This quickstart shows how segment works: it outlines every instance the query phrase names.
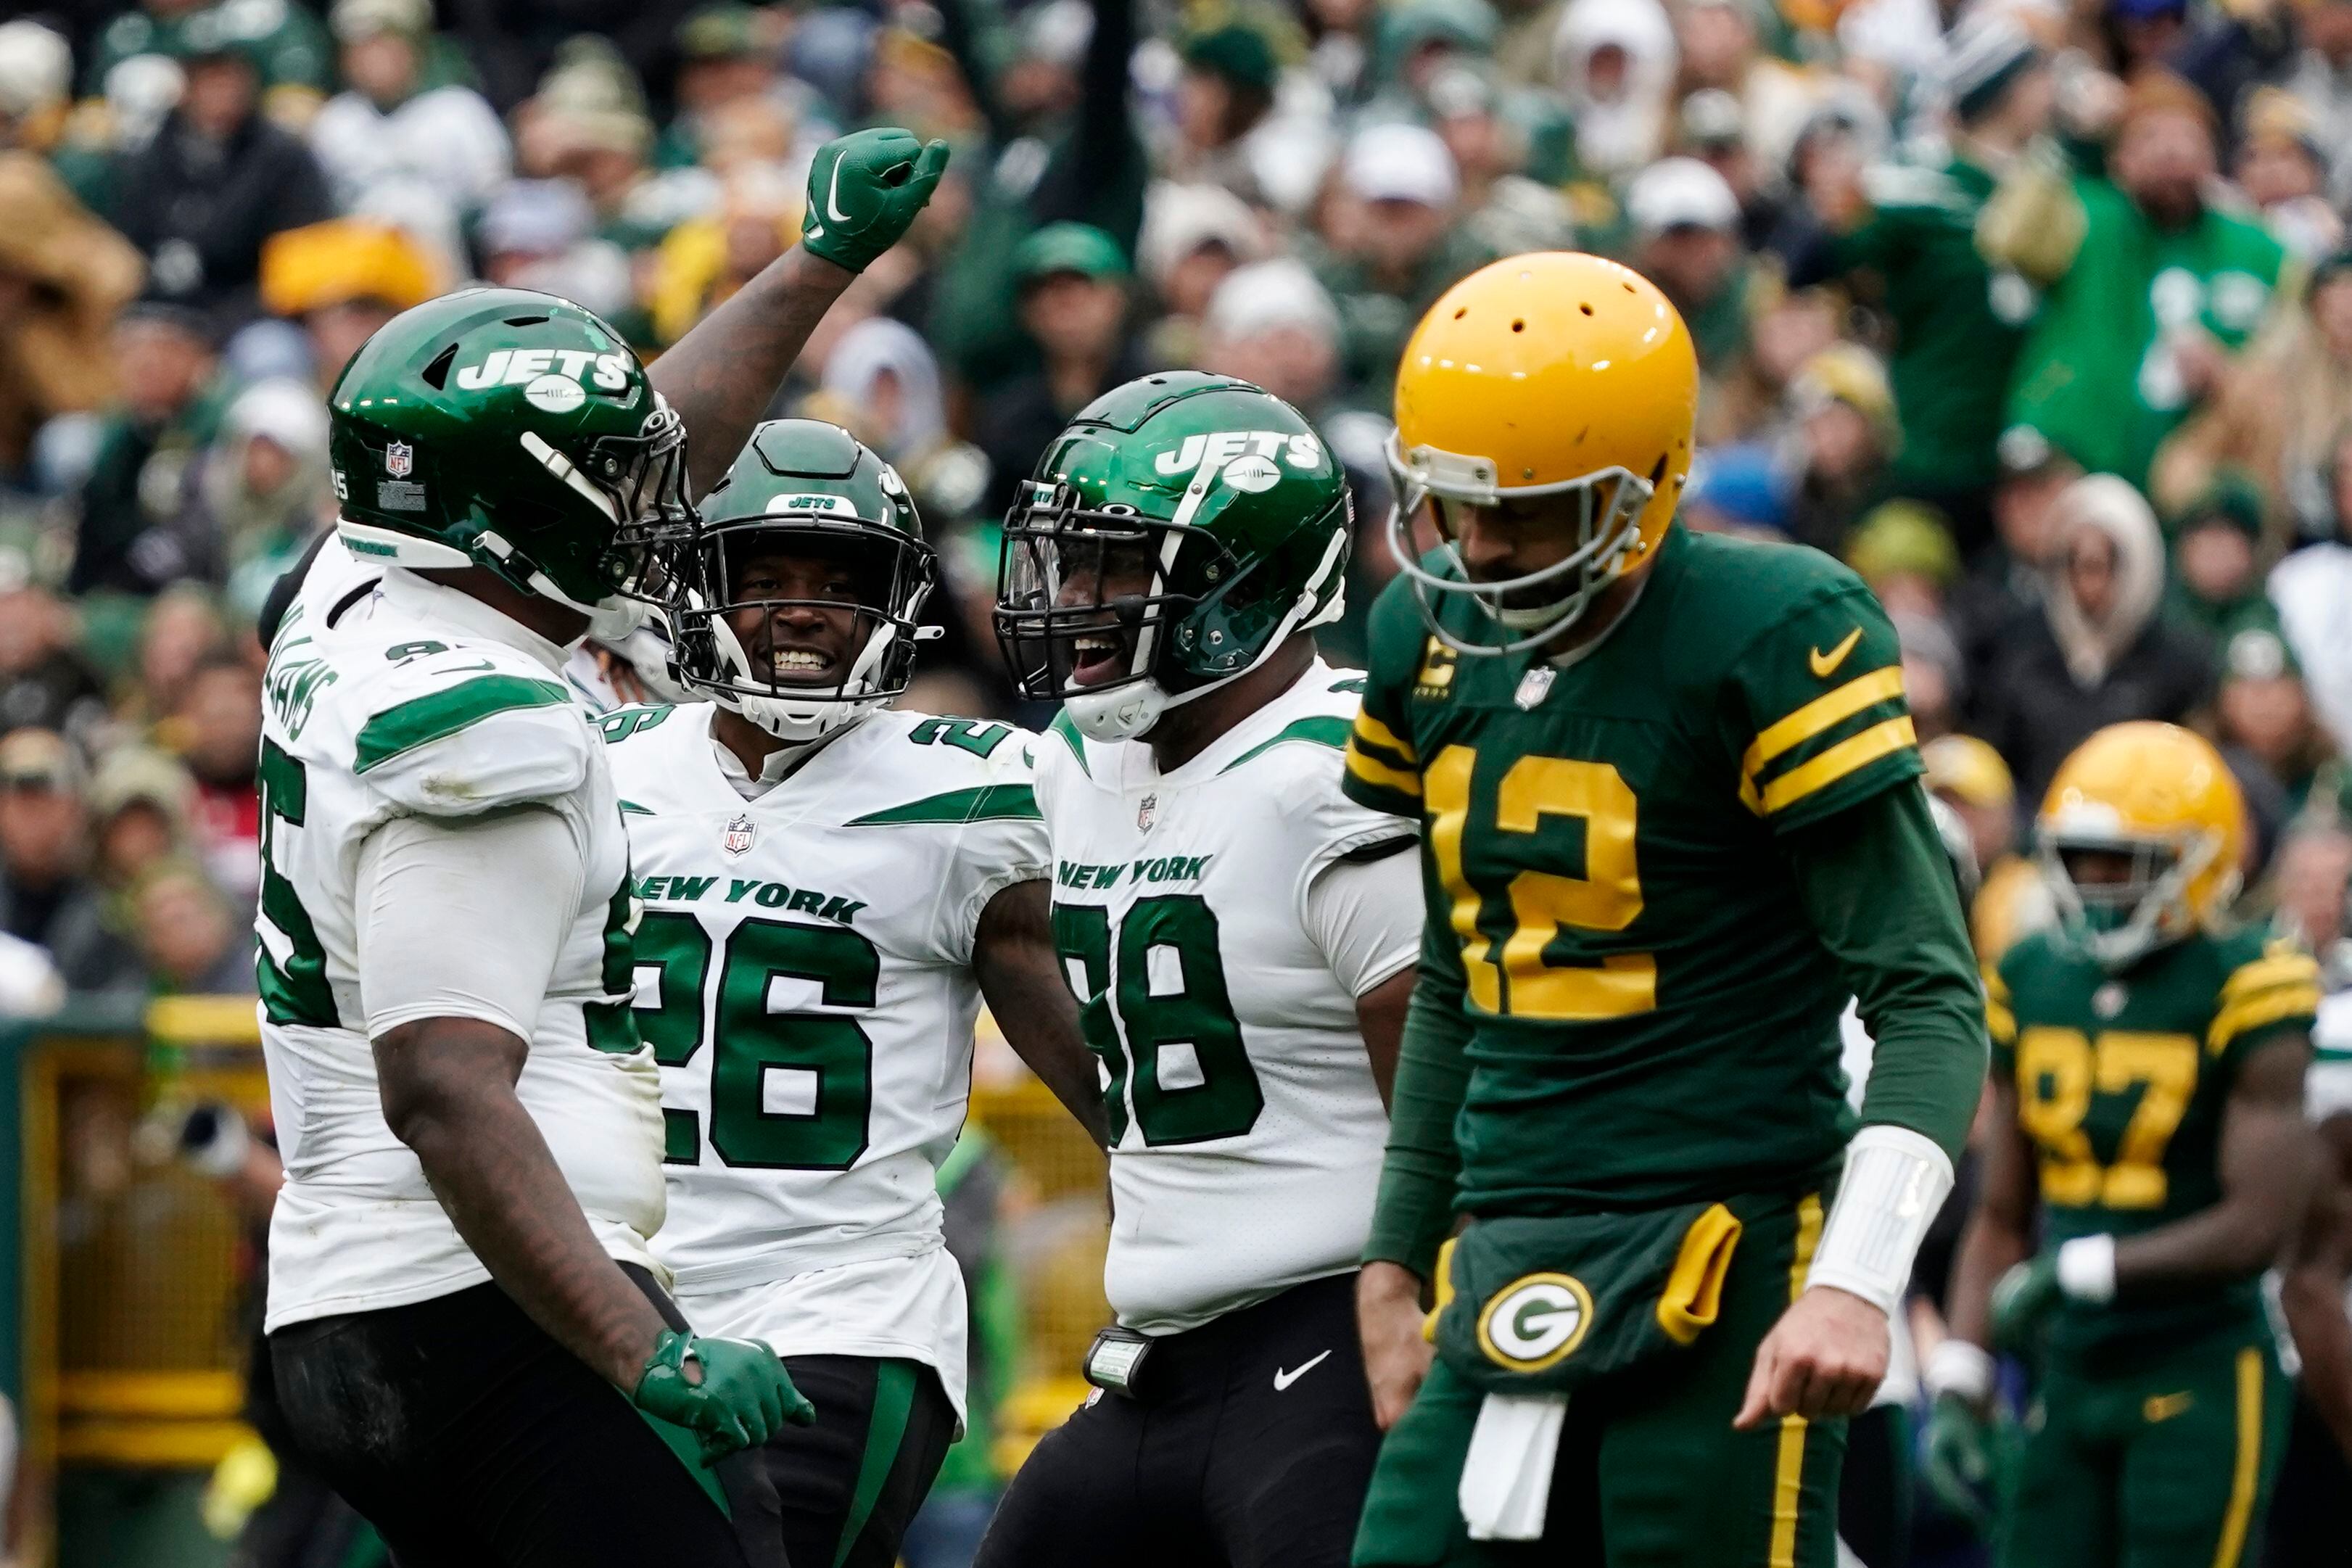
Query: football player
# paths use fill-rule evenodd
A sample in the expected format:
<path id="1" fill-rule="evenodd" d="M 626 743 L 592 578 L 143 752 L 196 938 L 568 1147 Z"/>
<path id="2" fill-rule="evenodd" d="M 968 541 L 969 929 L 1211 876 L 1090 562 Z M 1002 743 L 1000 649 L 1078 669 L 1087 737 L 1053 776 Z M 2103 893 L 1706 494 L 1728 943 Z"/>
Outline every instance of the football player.
<path id="1" fill-rule="evenodd" d="M 1345 478 L 1327 446 L 1291 406 L 1244 382 L 1171 372 L 1125 384 L 1089 405 L 1052 445 L 1006 521 L 997 634 L 1024 694 L 1064 703 L 1038 748 L 1036 788 L 1054 856 L 1054 931 L 1103 1075 L 1113 1206 L 1105 1287 L 1117 1318 L 1088 1351 L 1089 1402 L 1040 1444 L 1011 1484 L 976 1561 L 984 1568 L 1323 1567 L 1343 1564 L 1377 1444 L 1349 1304 L 1385 1125 L 1382 1099 L 1419 940 L 1411 828 L 1340 796 L 1336 764 L 1361 685 L 1319 660 L 1311 631 L 1339 616 L 1351 522 Z"/>
<path id="2" fill-rule="evenodd" d="M 600 742 L 557 673 L 583 633 L 622 636 L 641 612 L 657 545 L 691 523 L 687 420 L 737 443 L 827 302 L 913 221 L 946 157 L 900 131 L 872 131 L 820 149 L 803 242 L 671 351 L 675 408 L 608 324 L 567 301 L 524 290 L 467 289 L 404 312 L 353 355 L 331 395 L 331 451 L 348 563 L 315 562 L 282 604 L 265 696 L 260 984 L 264 1042 L 287 1175 L 272 1220 L 268 1321 L 278 1396 L 305 1459 L 373 1521 L 406 1566 L 780 1563 L 773 1542 L 734 1530 L 727 1488 L 756 1478 L 749 1466 L 708 1464 L 810 1414 L 767 1346 L 695 1336 L 658 1285 L 648 1243 L 663 1215 L 658 1071 L 633 1022 L 628 846 Z"/>
<path id="3" fill-rule="evenodd" d="M 2012 945 L 1990 978 L 1994 1115 L 1978 1203 L 1963 1234 L 1949 1296 L 1953 1334 L 1931 1357 L 1930 1483 L 1959 1502 L 1989 1468 L 1983 1447 L 1996 1349 L 2036 1352 L 2038 1380 L 1998 1552 L 2004 1564 L 2187 1566 L 2252 1562 L 2290 1407 L 2260 1281 L 2295 1224 L 2314 1172 L 2302 1090 L 2320 991 L 2317 963 L 2292 944 L 2224 925 L 2247 833 L 2240 792 L 2220 753 L 2188 730 L 2137 721 L 2101 730 L 2061 764 L 2039 815 L 2040 857 L 2062 920 Z"/>
<path id="4" fill-rule="evenodd" d="M 792 1563 L 887 1568 L 964 1415 L 966 1305 L 959 1268 L 944 1247 L 936 1175 L 964 1122 L 975 1018 L 984 995 L 1009 1038 L 1101 1142 L 1102 1102 L 1051 937 L 1046 838 L 1031 783 L 1031 734 L 1010 726 L 885 710 L 907 688 L 935 567 L 915 508 L 898 473 L 840 427 L 803 418 L 763 423 L 703 509 L 703 526 L 670 579 L 677 679 L 709 701 L 614 710 L 600 721 L 629 835 L 640 916 L 634 938 L 637 1024 L 662 1067 L 667 1215 L 654 1250 L 675 1275 L 677 1303 L 698 1330 L 774 1345 L 819 1421 L 774 1434 L 758 1454 L 770 1483 L 762 1494 Z"/>
<path id="5" fill-rule="evenodd" d="M 1692 533 L 1672 523 L 1689 463 L 1698 375 L 1688 329 L 1653 283 L 1612 261 L 1558 252 L 1494 263 L 1441 297 L 1410 339 L 1398 375 L 1391 542 L 1402 571 L 1371 613 L 1370 682 L 1345 761 L 1351 798 L 1423 823 L 1430 932 L 1397 1076 L 1392 1131 L 1361 1282 L 1361 1329 L 1385 1440 L 1354 1561 L 1385 1564 L 1517 1561 L 1534 1541 L 1560 1562 L 1828 1564 L 1844 1417 L 1864 1409 L 1887 1371 L 1888 1327 L 1922 1234 L 1947 1190 L 1984 1074 L 1982 1005 L 1952 880 L 1923 792 L 1892 626 L 1857 577 L 1818 552 Z M 1841 1091 L 1839 1017 L 1851 995 L 1876 1046 L 1856 1130 Z M 1417 560 L 1407 531 L 1426 514 L 1442 542 Z M 1444 1302 L 1425 1344 L 1420 1296 L 1433 1277 Z M 1441 1271 L 1438 1247 L 1460 1215 L 1468 1219 Z"/>

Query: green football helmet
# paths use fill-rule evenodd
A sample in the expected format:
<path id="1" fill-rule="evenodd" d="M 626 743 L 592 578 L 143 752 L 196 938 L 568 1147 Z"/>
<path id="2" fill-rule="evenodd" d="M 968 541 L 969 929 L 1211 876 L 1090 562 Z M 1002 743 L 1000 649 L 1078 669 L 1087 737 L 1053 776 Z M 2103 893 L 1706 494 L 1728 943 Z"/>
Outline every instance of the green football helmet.
<path id="1" fill-rule="evenodd" d="M 591 636 L 622 637 L 643 618 L 660 556 L 690 533 L 694 515 L 686 489 L 686 436 L 681 420 L 652 387 L 637 357 L 615 331 L 589 310 L 548 294 L 514 289 L 471 289 L 435 299 L 395 316 L 352 355 L 331 395 L 330 453 L 343 542 L 357 556 L 415 568 L 484 567 L 520 591 L 557 601 L 592 617 Z"/>
<path id="2" fill-rule="evenodd" d="M 1026 698 L 1060 700 L 1082 733 L 1105 742 L 1144 735 L 1167 710 L 1255 669 L 1293 633 L 1339 616 L 1353 514 L 1343 470 L 1324 442 L 1292 406 L 1246 382 L 1192 372 L 1168 372 L 1136 379 L 1098 397 L 1052 443 L 1004 522 L 996 631 L 1009 670 Z"/>
<path id="3" fill-rule="evenodd" d="M 692 546 L 678 556 L 665 607 L 678 679 L 782 740 L 805 743 L 842 727 L 903 693 L 909 679 L 916 643 L 940 632 L 917 623 L 934 582 L 934 556 L 907 487 L 892 467 L 839 426 L 813 419 L 789 418 L 761 423 L 728 473 L 705 499 Z M 837 614 L 854 605 L 847 647 L 835 655 L 816 652 L 825 637 L 818 616 Z M 799 582 L 819 585 L 816 594 L 790 592 L 795 569 L 778 562 L 798 562 Z M 834 657 L 834 669 L 816 664 L 821 657 Z"/>

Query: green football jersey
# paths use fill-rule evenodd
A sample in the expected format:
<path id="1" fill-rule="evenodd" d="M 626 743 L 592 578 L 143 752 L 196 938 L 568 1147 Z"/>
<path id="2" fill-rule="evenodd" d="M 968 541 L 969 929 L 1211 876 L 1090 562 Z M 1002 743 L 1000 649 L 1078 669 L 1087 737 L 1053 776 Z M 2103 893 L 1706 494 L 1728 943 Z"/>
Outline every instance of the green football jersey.
<path id="1" fill-rule="evenodd" d="M 1458 1207 L 1478 1215 L 1655 1205 L 1798 1183 L 1835 1159 L 1851 1131 L 1839 1064 L 1838 1018 L 1850 994 L 1809 921 L 1780 838 L 1920 773 L 1893 626 L 1860 579 L 1811 549 L 1743 542 L 1669 528 L 1639 599 L 1604 637 L 1559 665 L 1537 654 L 1458 658 L 1426 631 L 1406 581 L 1392 583 L 1372 612 L 1368 688 L 1347 757 L 1347 790 L 1359 802 L 1423 820 L 1424 879 L 1436 960 L 1460 954 L 1471 1077 L 1455 1131 L 1463 1160 Z M 1447 604 L 1446 629 L 1465 640 L 1494 634 L 1476 604 Z"/>
<path id="2" fill-rule="evenodd" d="M 2221 1199 L 2220 1149 L 2224 1112 L 2240 1066 L 2253 1051 L 2281 1036 L 2309 1033 L 2321 995 L 2316 962 L 2291 944 L 2250 931 L 2225 937 L 2200 934 L 2164 947 L 2121 973 L 2108 971 L 2049 931 L 2029 935 L 2010 949 L 1987 984 L 1995 1072 L 2016 1085 L 2019 1119 L 2036 1150 L 2045 1250 L 2080 1236 L 2146 1232 L 2210 1206 Z M 2144 1292 L 2105 1306 L 2063 1305 L 2052 1334 L 2060 1353 L 2127 1352 L 2134 1344 L 2168 1343 L 2261 1317 L 2260 1281 L 2251 1278 Z"/>

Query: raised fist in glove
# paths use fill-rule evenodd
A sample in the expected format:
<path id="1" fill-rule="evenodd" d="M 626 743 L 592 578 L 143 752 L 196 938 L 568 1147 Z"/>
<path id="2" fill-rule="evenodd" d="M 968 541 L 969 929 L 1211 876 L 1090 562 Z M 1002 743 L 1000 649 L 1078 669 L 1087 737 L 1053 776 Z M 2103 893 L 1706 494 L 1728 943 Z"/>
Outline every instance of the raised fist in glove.
<path id="1" fill-rule="evenodd" d="M 755 1341 L 706 1338 L 664 1330 L 631 1396 L 638 1409 L 699 1434 L 705 1463 L 766 1442 L 784 1424 L 812 1425 L 815 1410 L 793 1386 L 780 1358 L 765 1344 Z"/>
<path id="2" fill-rule="evenodd" d="M 919 142 L 911 132 L 896 127 L 860 131 L 827 142 L 818 150 L 811 167 L 802 237 L 803 249 L 854 273 L 862 270 L 903 237 L 936 187 L 950 159 L 946 142 Z"/>

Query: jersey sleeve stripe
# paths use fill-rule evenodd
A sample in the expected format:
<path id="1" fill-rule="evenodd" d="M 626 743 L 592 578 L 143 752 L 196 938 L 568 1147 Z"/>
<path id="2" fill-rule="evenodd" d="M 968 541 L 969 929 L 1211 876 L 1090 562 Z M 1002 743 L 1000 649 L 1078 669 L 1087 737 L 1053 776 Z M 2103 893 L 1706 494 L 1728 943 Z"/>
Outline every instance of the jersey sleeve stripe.
<path id="1" fill-rule="evenodd" d="M 2269 953 L 2239 967 L 2226 978 L 2219 994 L 2225 1005 L 2240 997 L 2282 984 L 2319 984 L 2320 973 L 2316 961 L 2307 954 L 2291 951 Z"/>
<path id="2" fill-rule="evenodd" d="M 846 826 L 929 824 L 961 824 L 989 820 L 1043 820 L 1032 784 L 990 784 L 947 792 L 852 818 Z"/>
<path id="3" fill-rule="evenodd" d="M 2017 1031 L 2017 1025 L 2006 985 L 1993 971 L 1983 970 L 1988 1031 L 1994 1043 L 2005 1046 L 2013 1045 Z"/>
<path id="4" fill-rule="evenodd" d="M 1367 711 L 1359 710 L 1354 726 L 1354 739 L 1360 743 L 1388 752 L 1407 766 L 1417 766 L 1420 759 L 1411 745 Z"/>
<path id="5" fill-rule="evenodd" d="M 1864 675 L 1809 702 L 1761 731 L 1742 757 L 1741 768 L 1744 778 L 1751 786 L 1769 762 L 1874 704 L 1901 697 L 1902 679 L 1900 665 L 1890 665 Z"/>
<path id="6" fill-rule="evenodd" d="M 1308 742 L 1337 750 L 1342 748 L 1349 740 L 1347 721 L 1337 716 L 1318 715 L 1296 720 L 1273 737 L 1249 749 L 1220 770 L 1220 773 L 1229 773 L 1267 751 L 1287 742 Z"/>
<path id="7" fill-rule="evenodd" d="M 1349 774 L 1364 783 L 1409 796 L 1417 802 L 1423 795 L 1423 787 L 1418 773 L 1392 767 L 1371 756 L 1352 742 L 1346 752 L 1346 767 Z"/>
<path id="8" fill-rule="evenodd" d="M 1874 762 L 1916 745 L 1916 731 L 1912 719 L 1906 715 L 1879 722 L 1842 742 L 1765 786 L 1760 795 L 1760 813 L 1769 816 Z M 1743 798 L 1753 787 L 1743 780 Z"/>
<path id="9" fill-rule="evenodd" d="M 572 695 L 562 682 L 500 674 L 482 676 L 399 704 L 370 718 L 360 731 L 355 743 L 354 773 L 362 774 L 413 749 L 449 736 L 499 712 L 572 704 Z"/>
<path id="10" fill-rule="evenodd" d="M 2225 1005 L 2210 1024 L 2206 1040 L 2209 1053 L 2219 1054 L 2232 1041 L 2260 1027 L 2299 1017 L 2308 1020 L 2317 1012 L 2322 994 L 2316 984 L 2288 984 L 2270 987 Z"/>

